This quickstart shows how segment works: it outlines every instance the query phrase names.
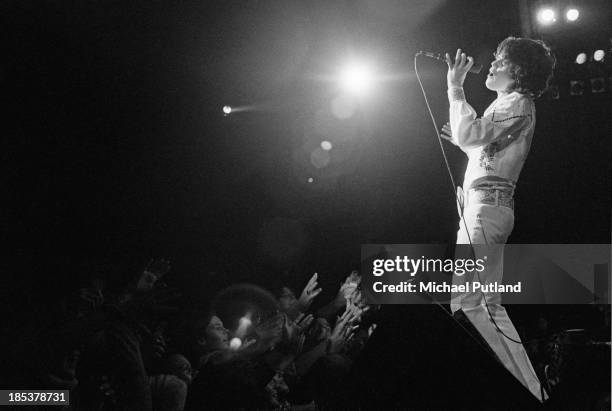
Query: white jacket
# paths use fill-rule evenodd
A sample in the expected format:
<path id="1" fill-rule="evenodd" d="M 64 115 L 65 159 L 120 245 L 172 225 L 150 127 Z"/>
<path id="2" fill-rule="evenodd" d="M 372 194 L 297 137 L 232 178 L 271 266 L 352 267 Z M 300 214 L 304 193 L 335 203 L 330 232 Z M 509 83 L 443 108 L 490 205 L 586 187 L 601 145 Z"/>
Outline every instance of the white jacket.
<path id="1" fill-rule="evenodd" d="M 533 100 L 524 95 L 517 92 L 513 92 L 498 98 L 487 108 L 482 118 L 477 118 L 476 112 L 466 100 L 462 88 L 450 88 L 448 92 L 450 107 L 450 123 L 453 143 L 468 155 L 468 163 L 465 173 L 463 185 L 464 189 L 470 188 L 475 180 L 486 180 L 492 176 L 494 181 L 498 178 L 505 180 L 514 187 L 516 183 L 530 149 L 535 127 L 535 105 Z"/>

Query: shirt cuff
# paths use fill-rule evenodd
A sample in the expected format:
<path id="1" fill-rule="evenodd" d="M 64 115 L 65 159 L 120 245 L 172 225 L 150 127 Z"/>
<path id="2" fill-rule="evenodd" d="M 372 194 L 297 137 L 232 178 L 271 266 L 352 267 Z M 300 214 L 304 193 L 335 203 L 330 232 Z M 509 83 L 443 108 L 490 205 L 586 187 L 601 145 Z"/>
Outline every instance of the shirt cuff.
<path id="1" fill-rule="evenodd" d="M 449 102 L 458 101 L 464 101 L 466 100 L 463 88 L 461 87 L 452 87 L 447 90 L 449 101 Z"/>

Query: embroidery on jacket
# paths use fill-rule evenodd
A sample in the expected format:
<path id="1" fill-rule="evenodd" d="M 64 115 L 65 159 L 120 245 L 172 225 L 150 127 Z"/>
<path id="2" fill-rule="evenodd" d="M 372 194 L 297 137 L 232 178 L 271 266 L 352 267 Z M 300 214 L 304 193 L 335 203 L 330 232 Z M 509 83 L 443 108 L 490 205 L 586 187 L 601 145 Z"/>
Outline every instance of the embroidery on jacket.
<path id="1" fill-rule="evenodd" d="M 502 138 L 483 147 L 480 153 L 479 163 L 481 168 L 484 168 L 487 173 L 495 172 L 495 164 L 496 154 L 506 148 L 516 140 L 521 133 L 517 131 L 512 135 L 508 135 L 507 138 Z M 519 118 L 532 118 L 531 113 L 520 115 L 510 116 L 506 118 L 495 120 L 496 108 L 494 106 L 491 117 L 491 121 L 494 125 Z"/>
<path id="2" fill-rule="evenodd" d="M 495 155 L 497 151 L 497 146 L 496 148 L 497 143 L 490 143 L 482 148 L 480 155 L 479 162 L 481 168 L 484 168 L 487 173 L 496 171 L 495 170 L 494 164 L 495 160 Z"/>

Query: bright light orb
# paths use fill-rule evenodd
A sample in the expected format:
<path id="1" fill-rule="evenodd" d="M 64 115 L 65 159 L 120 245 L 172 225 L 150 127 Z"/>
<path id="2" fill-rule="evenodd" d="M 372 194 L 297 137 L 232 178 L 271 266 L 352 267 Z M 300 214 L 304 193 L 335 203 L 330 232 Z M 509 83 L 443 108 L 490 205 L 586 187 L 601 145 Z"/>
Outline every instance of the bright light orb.
<path id="1" fill-rule="evenodd" d="M 575 62 L 578 64 L 583 64 L 587 61 L 587 57 L 586 53 L 579 53 L 576 58 Z"/>
<path id="2" fill-rule="evenodd" d="M 308 183 L 313 183 L 314 179 L 311 177 L 310 176 L 307 180 Z"/>
<path id="3" fill-rule="evenodd" d="M 595 61 L 600 62 L 604 60 L 605 55 L 605 51 L 601 49 L 595 51 L 593 57 Z"/>
<path id="4" fill-rule="evenodd" d="M 231 106 L 226 105 L 224 106 L 223 106 L 222 110 L 224 114 L 229 115 L 232 111 L 232 110 Z"/>
<path id="5" fill-rule="evenodd" d="M 371 68 L 362 63 L 353 63 L 348 65 L 340 72 L 339 81 L 341 88 L 346 92 L 355 95 L 364 95 L 372 89 L 374 81 Z"/>
<path id="6" fill-rule="evenodd" d="M 577 20 L 579 17 L 579 12 L 577 9 L 573 8 L 567 10 L 566 15 L 567 20 L 572 22 Z"/>
<path id="7" fill-rule="evenodd" d="M 542 9 L 538 14 L 538 21 L 542 24 L 551 24 L 556 21 L 556 16 L 554 10 L 547 8 L 546 9 Z"/>
<path id="8" fill-rule="evenodd" d="M 331 142 L 327 141 L 322 141 L 321 144 L 321 148 L 326 151 L 330 151 L 332 148 L 333 147 Z"/>
<path id="9" fill-rule="evenodd" d="M 242 345 L 242 340 L 241 342 L 240 338 L 235 337 L 230 340 L 230 349 L 235 350 L 239 349 Z"/>

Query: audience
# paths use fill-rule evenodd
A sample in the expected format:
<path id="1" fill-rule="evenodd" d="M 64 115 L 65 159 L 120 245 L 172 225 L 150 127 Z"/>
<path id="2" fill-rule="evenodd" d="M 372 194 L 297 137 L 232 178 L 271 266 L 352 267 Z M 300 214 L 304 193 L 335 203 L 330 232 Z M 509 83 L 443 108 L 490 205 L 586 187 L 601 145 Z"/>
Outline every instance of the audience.
<path id="1" fill-rule="evenodd" d="M 252 306 L 242 319 L 226 318 L 214 311 L 213 301 L 191 301 L 181 298 L 181 293 L 161 282 L 172 268 L 167 260 L 159 259 L 150 261 L 142 270 L 124 276 L 129 280 L 121 287 L 109 287 L 99 271 L 87 286 L 80 288 L 58 304 L 58 310 L 48 310 L 55 320 L 23 336 L 24 343 L 14 349 L 8 385 L 70 390 L 71 405 L 64 409 L 121 410 L 318 410 L 353 408 L 349 373 L 376 327 L 372 314 L 378 308 L 367 305 L 360 288 L 361 276 L 354 270 L 342 280 L 330 301 L 316 301 L 322 291 L 317 274 L 312 275 L 301 291 L 284 282 L 270 287 L 275 293 L 274 309 Z M 550 365 L 543 344 L 532 346 L 540 368 L 549 374 L 559 369 L 560 359 Z M 547 333 L 545 318 L 540 318 L 541 335 Z M 245 290 L 262 290 L 250 284 Z M 223 290 L 209 290 L 212 296 Z"/>

